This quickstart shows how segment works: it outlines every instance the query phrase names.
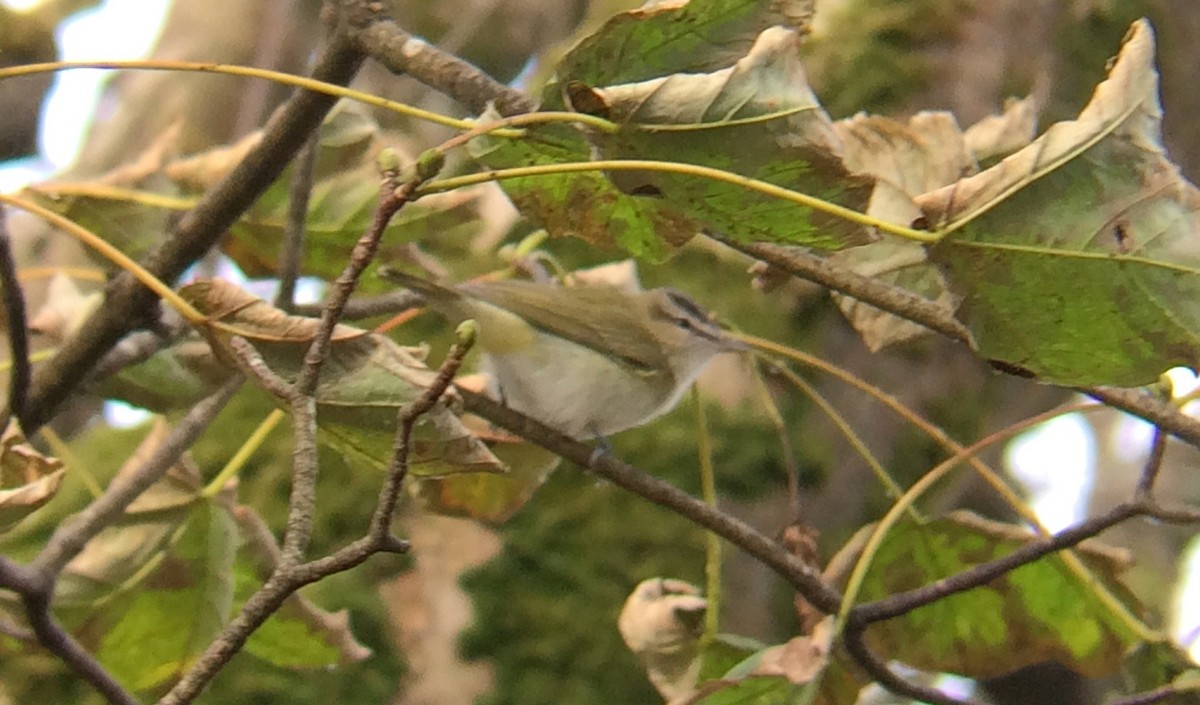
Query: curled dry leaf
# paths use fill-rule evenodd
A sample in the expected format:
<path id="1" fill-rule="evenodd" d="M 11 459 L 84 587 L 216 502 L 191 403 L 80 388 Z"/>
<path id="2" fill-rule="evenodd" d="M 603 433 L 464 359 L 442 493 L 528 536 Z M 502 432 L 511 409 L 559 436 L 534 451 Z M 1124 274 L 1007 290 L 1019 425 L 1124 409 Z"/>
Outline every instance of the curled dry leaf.
<path id="1" fill-rule="evenodd" d="M 420 360 L 423 350 L 402 347 L 387 337 L 341 324 L 336 327 L 316 391 L 320 439 L 352 458 L 384 469 L 391 458 L 398 410 L 421 395 L 437 375 Z M 189 284 L 179 293 L 210 318 L 203 331 L 221 358 L 235 367 L 243 364 L 227 346 L 234 335 L 244 338 L 253 347 L 271 371 L 289 383 L 296 379 L 319 323 L 318 319 L 291 316 L 227 282 L 215 280 Z M 410 470 L 414 475 L 436 476 L 468 472 L 504 472 L 504 466 L 452 412 L 452 394 L 447 395 L 416 423 L 410 447 Z M 262 384 L 251 371 L 246 371 L 250 381 Z"/>
<path id="2" fill-rule="evenodd" d="M 904 122 L 888 117 L 860 114 L 833 124 L 834 130 L 842 140 L 848 168 L 877 177 L 877 186 L 867 211 L 869 215 L 892 224 L 908 226 L 921 214 L 912 197 L 954 181 L 978 169 L 954 116 L 945 112 L 921 112 Z M 911 291 L 953 310 L 955 302 L 938 268 L 928 261 L 924 248 L 919 244 L 884 234 L 877 243 L 830 254 L 831 259 L 859 273 Z M 834 295 L 839 307 L 873 351 L 926 334 L 927 329 L 849 297 Z"/>
<path id="3" fill-rule="evenodd" d="M 833 617 L 829 616 L 817 623 L 811 635 L 796 637 L 783 644 L 768 648 L 759 655 L 757 664 L 748 676 L 782 676 L 793 684 L 805 684 L 822 671 L 829 659 L 834 632 L 833 625 Z"/>
<path id="4" fill-rule="evenodd" d="M 6 531 L 47 503 L 57 492 L 65 472 L 61 459 L 45 457 L 30 446 L 19 430 L 15 421 L 11 421 L 0 440 L 0 532 Z"/>
<path id="5" fill-rule="evenodd" d="M 1036 135 L 1038 115 L 1038 107 L 1033 95 L 1022 99 L 1010 98 L 1006 100 L 1003 112 L 999 115 L 991 115 L 980 120 L 965 131 L 964 137 L 968 148 L 977 160 L 981 161 L 1010 154 L 1028 145 Z"/>
<path id="6" fill-rule="evenodd" d="M 668 702 L 685 696 L 694 690 L 701 666 L 699 649 L 707 600 L 701 596 L 698 588 L 684 581 L 654 577 L 641 582 L 627 598 L 618 620 L 618 627 L 625 643 L 641 660 L 651 681 Z"/>

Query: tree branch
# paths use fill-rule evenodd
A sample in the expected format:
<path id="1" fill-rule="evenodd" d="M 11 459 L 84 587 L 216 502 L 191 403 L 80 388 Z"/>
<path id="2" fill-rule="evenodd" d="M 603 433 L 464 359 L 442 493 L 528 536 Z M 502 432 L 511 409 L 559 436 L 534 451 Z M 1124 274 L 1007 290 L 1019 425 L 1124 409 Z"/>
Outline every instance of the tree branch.
<path id="1" fill-rule="evenodd" d="M 7 429 L 9 419 L 14 415 L 24 425 L 24 410 L 31 376 L 24 295 L 17 276 L 17 269 L 11 246 L 11 240 L 6 221 L 6 210 L 0 205 L 0 286 L 2 286 L 3 304 L 10 347 L 11 370 L 9 380 L 7 407 L 0 419 L 0 431 Z"/>
<path id="2" fill-rule="evenodd" d="M 843 597 L 808 565 L 789 553 L 780 545 L 743 522 L 708 505 L 674 486 L 606 453 L 599 454 L 591 447 L 562 434 L 485 396 L 460 389 L 467 409 L 493 423 L 584 468 L 647 500 L 671 510 L 716 533 L 764 563 L 782 577 L 816 607 L 827 613 L 837 612 Z"/>
<path id="3" fill-rule="evenodd" d="M 881 659 L 870 650 L 865 641 L 865 625 L 847 626 L 843 633 L 843 643 L 851 656 L 877 683 L 895 695 L 935 705 L 986 705 L 980 701 L 972 698 L 961 699 L 951 696 L 937 689 L 914 683 L 898 675 Z"/>
<path id="4" fill-rule="evenodd" d="M 243 605 L 238 614 L 210 644 L 180 681 L 160 700 L 158 705 L 185 705 L 193 701 L 220 670 L 241 648 L 254 630 L 273 614 L 292 593 L 306 585 L 361 564 L 374 554 L 381 552 L 403 553 L 409 549 L 408 544 L 392 535 L 390 529 L 399 495 L 408 470 L 409 440 L 416 421 L 431 409 L 448 387 L 470 347 L 469 341 L 460 341 L 449 353 L 434 381 L 417 400 L 398 411 L 398 426 L 394 444 L 395 449 L 368 528 L 364 536 L 330 555 L 305 563 L 287 565 L 285 552 L 281 552 L 278 563 L 270 578 Z M 289 532 L 293 523 L 289 515 Z"/>
<path id="5" fill-rule="evenodd" d="M 291 314 L 295 307 L 294 299 L 296 282 L 299 276 L 303 258 L 303 251 L 306 238 L 308 211 L 317 155 L 320 147 L 319 132 L 314 131 L 293 163 L 293 171 L 289 189 L 287 217 L 282 252 L 280 258 L 279 284 L 274 306 Z"/>
<path id="6" fill-rule="evenodd" d="M 343 0 L 342 9 L 349 22 L 356 30 L 353 35 L 359 49 L 374 58 L 394 73 L 407 75 L 463 104 L 474 114 L 482 114 L 490 101 L 502 115 L 508 116 L 535 111 L 538 103 L 524 93 L 497 81 L 467 61 L 445 52 L 405 31 L 386 14 L 382 3 L 365 0 Z"/>
<path id="7" fill-rule="evenodd" d="M 811 281 L 928 328 L 953 340 L 971 345 L 972 338 L 968 330 L 946 308 L 898 287 L 893 287 L 806 252 L 769 243 L 742 243 L 720 236 L 712 236 L 718 241 L 800 278 Z M 1076 388 L 1078 392 L 1091 396 L 1108 405 L 1141 418 L 1195 447 L 1200 448 L 1200 421 L 1187 415 L 1172 405 L 1154 398 L 1139 390 L 1100 386 Z"/>
<path id="8" fill-rule="evenodd" d="M 190 211 L 183 216 L 173 233 L 142 262 L 148 271 L 163 281 L 173 282 L 188 266 L 210 249 L 234 222 L 279 175 L 337 100 L 332 97 L 301 90 L 292 96 L 267 122 L 261 142 Z M 31 433 L 52 418 L 57 408 L 78 386 L 95 363 L 128 332 L 150 317 L 156 300 L 152 293 L 125 272 L 111 283 L 105 301 L 51 360 L 39 367 L 33 377 L 25 412 L 26 433 Z M 335 32 L 327 49 L 311 75 L 318 80 L 344 85 L 351 80 L 364 59 L 344 30 Z"/>
<path id="9" fill-rule="evenodd" d="M 58 576 L 64 566 L 93 538 L 127 508 L 129 504 L 165 473 L 193 443 L 241 384 L 241 379 L 230 382 L 193 408 L 146 461 L 126 479 L 114 481 L 101 497 L 79 514 L 60 525 L 39 554 L 28 566 L 20 566 L 0 556 L 0 585 L 18 593 L 37 641 L 57 656 L 97 689 L 113 705 L 136 705 L 137 701 L 54 619 L 50 606 Z"/>

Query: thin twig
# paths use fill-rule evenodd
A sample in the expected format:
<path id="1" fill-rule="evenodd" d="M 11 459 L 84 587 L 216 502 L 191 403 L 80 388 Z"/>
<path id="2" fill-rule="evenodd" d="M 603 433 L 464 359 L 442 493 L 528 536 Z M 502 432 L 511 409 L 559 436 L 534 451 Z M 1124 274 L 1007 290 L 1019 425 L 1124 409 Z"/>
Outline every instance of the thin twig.
<path id="1" fill-rule="evenodd" d="M 1200 448 L 1200 420 L 1189 416 L 1173 405 L 1163 401 L 1140 389 L 1129 389 L 1100 386 L 1076 389 L 1081 393 L 1088 395 L 1107 405 L 1142 418 L 1156 427 L 1171 434 L 1191 445 Z"/>
<path id="2" fill-rule="evenodd" d="M 1151 499 L 1154 487 L 1160 472 L 1165 454 L 1167 435 L 1160 429 L 1155 427 L 1150 452 L 1144 467 L 1134 494 L 1136 499 Z"/>
<path id="3" fill-rule="evenodd" d="M 385 294 L 351 298 L 344 306 L 340 320 L 344 321 L 368 318 L 385 315 L 395 315 L 424 305 L 424 301 L 418 294 L 405 290 L 399 290 Z M 319 317 L 324 309 L 324 304 L 303 304 L 295 306 L 295 313 L 304 316 Z"/>
<path id="4" fill-rule="evenodd" d="M 86 378 L 86 383 L 90 384 L 107 378 L 127 368 L 145 361 L 179 341 L 190 329 L 180 317 L 164 331 L 137 331 L 124 337 L 96 363 Z"/>
<path id="5" fill-rule="evenodd" d="M 492 101 L 503 117 L 532 112 L 538 104 L 527 95 L 492 78 L 477 67 L 406 32 L 386 15 L 383 4 L 366 0 L 343 0 L 342 9 L 352 26 L 357 30 L 354 34 L 360 48 L 394 73 L 407 75 L 461 103 L 475 114 L 482 114 Z"/>
<path id="6" fill-rule="evenodd" d="M 972 337 L 967 328 L 955 318 L 949 309 L 899 287 L 891 286 L 799 249 L 768 243 L 744 243 L 714 234 L 713 239 L 800 278 L 815 282 L 840 293 L 923 326 L 954 340 L 971 345 Z"/>
<path id="7" fill-rule="evenodd" d="M 293 390 L 291 385 L 284 379 L 271 370 L 265 361 L 255 348 L 245 339 L 240 336 L 232 336 L 229 342 L 229 348 L 243 365 L 243 370 L 249 374 L 259 385 L 279 398 L 286 400 L 290 398 Z"/>
<path id="8" fill-rule="evenodd" d="M 321 369 L 329 352 L 334 329 L 363 272 L 373 259 L 388 224 L 393 216 L 407 203 L 418 186 L 437 171 L 420 162 L 412 177 L 404 183 L 399 183 L 398 164 L 387 164 L 382 170 L 379 202 L 371 225 L 355 244 L 346 266 L 332 286 L 313 340 L 305 354 L 303 365 L 287 397 L 293 415 L 293 473 L 286 532 L 282 550 L 282 561 L 286 566 L 301 563 L 311 536 L 311 525 L 315 507 L 317 478 L 319 473 L 316 449 L 316 411 L 315 394 Z"/>
<path id="9" fill-rule="evenodd" d="M 128 507 L 130 503 L 162 476 L 195 441 L 240 385 L 241 380 L 233 380 L 194 407 L 143 464 L 128 477 L 113 482 L 102 496 L 73 518 L 60 525 L 35 559 L 28 566 L 21 566 L 0 557 L 0 585 L 18 592 L 24 605 L 27 618 L 39 643 L 56 655 L 92 685 L 113 705 L 133 705 L 137 702 L 54 618 L 49 608 L 57 578 L 62 569 L 84 546 Z"/>
<path id="10" fill-rule="evenodd" d="M 261 141 L 181 219 L 175 231 L 142 262 L 148 271 L 163 281 L 174 281 L 188 266 L 210 249 L 247 208 L 275 181 L 285 166 L 318 126 L 337 99 L 303 90 L 293 95 L 267 122 Z M 148 319 L 155 302 L 154 294 L 124 272 L 110 286 L 103 306 L 99 307 L 53 358 L 34 372 L 25 410 L 25 432 L 32 433 L 51 418 L 60 404 L 76 389 L 98 359 L 131 330 Z M 345 85 L 356 73 L 364 57 L 344 31 L 335 33 L 312 75 L 322 81 Z"/>
<path id="11" fill-rule="evenodd" d="M 292 593 L 304 586 L 361 564 L 374 554 L 382 552 L 404 553 L 410 546 L 390 533 L 390 528 L 408 466 L 409 438 L 417 418 L 429 411 L 449 386 L 469 347 L 465 341 L 453 347 L 434 381 L 418 400 L 400 410 L 394 453 L 365 536 L 329 555 L 301 564 L 285 564 L 286 548 L 280 552 L 278 565 L 263 586 L 246 601 L 237 615 L 212 642 L 173 688 L 159 701 L 158 705 L 185 705 L 193 701 L 220 670 L 241 648 L 254 630 L 275 612 Z"/>
<path id="12" fill-rule="evenodd" d="M 139 701 L 122 686 L 93 656 L 60 625 L 50 611 L 51 594 L 21 594 L 32 629 L 40 643 L 70 667 L 81 677 L 88 682 L 106 699 L 114 705 L 140 705 Z"/>
<path id="13" fill-rule="evenodd" d="M 143 492 L 161 477 L 195 442 L 241 385 L 243 380 L 236 378 L 228 381 L 214 393 L 197 404 L 176 425 L 164 440 L 142 464 L 139 468 L 126 477 L 112 482 L 103 495 L 81 512 L 59 526 L 30 566 L 53 579 L 69 561 L 83 549 L 84 545 L 110 524 Z"/>
<path id="14" fill-rule="evenodd" d="M 294 310 L 295 285 L 300 273 L 306 237 L 308 212 L 317 155 L 319 151 L 319 131 L 314 131 L 294 162 L 290 184 L 287 217 L 282 251 L 280 259 L 279 285 L 275 301 L 275 307 L 290 313 Z"/>
<path id="15" fill-rule="evenodd" d="M 843 642 L 847 650 L 857 663 L 880 685 L 895 695 L 934 705 L 984 705 L 981 701 L 971 698 L 956 698 L 937 689 L 914 683 L 898 675 L 881 659 L 872 652 L 866 644 L 863 632 L 865 625 L 852 629 L 848 627 L 843 633 Z"/>
<path id="16" fill-rule="evenodd" d="M 6 221 L 6 210 L 0 206 L 0 287 L 2 287 L 3 305 L 6 316 L 9 341 L 11 366 L 7 406 L 0 418 L 0 430 L 7 428 L 9 419 L 14 416 L 24 425 L 24 410 L 30 382 L 30 372 L 28 337 L 23 290 L 18 282 L 16 266 L 11 247 L 11 240 Z"/>
<path id="17" fill-rule="evenodd" d="M 596 454 L 593 448 L 556 431 L 487 397 L 459 389 L 467 409 L 493 423 L 582 467 L 647 500 L 671 510 L 721 536 L 765 564 L 798 590 L 811 604 L 827 613 L 836 613 L 843 597 L 811 567 L 802 562 L 777 543 L 736 518 L 710 507 L 678 488 L 608 454 Z"/>
<path id="18" fill-rule="evenodd" d="M 398 168 L 389 167 L 383 170 L 380 186 L 380 199 L 371 225 L 355 244 L 346 266 L 330 288 L 318 329 L 304 359 L 304 365 L 295 383 L 295 395 L 311 396 L 315 388 L 336 324 L 362 273 L 373 259 L 388 223 L 397 211 L 411 199 L 412 194 L 424 179 L 419 175 L 400 185 Z"/>
<path id="19" fill-rule="evenodd" d="M 1019 567 L 1033 562 L 1046 555 L 1073 547 L 1111 527 L 1136 516 L 1151 513 L 1154 509 L 1144 503 L 1124 503 L 1116 506 L 1106 514 L 1086 520 L 1051 537 L 1031 542 L 1003 557 L 977 565 L 936 582 L 854 607 L 847 616 L 847 629 L 852 625 L 863 625 L 896 617 L 951 595 L 979 587 Z"/>

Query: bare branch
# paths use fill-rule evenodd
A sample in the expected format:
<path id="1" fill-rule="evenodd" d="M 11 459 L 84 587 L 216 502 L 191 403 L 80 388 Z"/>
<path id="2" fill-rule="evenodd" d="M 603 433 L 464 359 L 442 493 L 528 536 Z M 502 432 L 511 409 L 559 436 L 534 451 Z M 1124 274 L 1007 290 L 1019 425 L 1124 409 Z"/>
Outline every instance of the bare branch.
<path id="1" fill-rule="evenodd" d="M 923 326 L 954 340 L 970 345 L 972 338 L 967 328 L 955 319 L 951 311 L 944 307 L 901 288 L 888 285 L 876 279 L 859 274 L 845 267 L 799 249 L 768 243 L 744 243 L 714 234 L 714 239 L 732 248 L 761 260 L 794 276 L 820 284 L 830 289 Z"/>
<path id="2" fill-rule="evenodd" d="M 81 512 L 60 525 L 30 566 L 53 580 L 66 564 L 83 549 L 84 545 L 110 524 L 142 493 L 163 475 L 201 435 L 212 420 L 242 384 L 242 378 L 233 378 L 214 393 L 194 406 L 139 468 L 127 477 L 111 483 L 103 495 Z"/>
<path id="3" fill-rule="evenodd" d="M 386 294 L 353 298 L 348 301 L 343 309 L 341 319 L 342 321 L 368 318 L 383 315 L 392 315 L 423 306 L 423 301 L 420 296 L 406 290 L 400 290 Z M 297 314 L 311 317 L 320 316 L 324 308 L 323 304 L 296 305 L 295 311 Z"/>
<path id="4" fill-rule="evenodd" d="M 944 307 L 897 287 L 893 287 L 806 252 L 768 243 L 742 243 L 720 236 L 713 237 L 732 248 L 760 259 L 797 277 L 815 282 L 833 290 L 928 328 L 953 340 L 970 345 L 972 338 L 968 330 Z M 1099 386 L 1076 389 L 1108 405 L 1139 417 L 1190 444 L 1200 448 L 1200 421 L 1185 414 L 1175 407 L 1134 389 L 1123 389 Z"/>
<path id="5" fill-rule="evenodd" d="M 1032 562 L 1046 555 L 1073 547 L 1115 525 L 1134 517 L 1151 512 L 1144 503 L 1123 503 L 1101 516 L 1089 519 L 1048 538 L 1034 541 L 1001 558 L 980 564 L 956 574 L 927 585 L 854 607 L 847 616 L 847 624 L 864 625 L 902 615 L 915 609 L 954 594 L 979 587 L 1021 566 Z"/>
<path id="6" fill-rule="evenodd" d="M 865 624 L 855 627 L 848 626 L 843 634 L 843 642 L 847 650 L 857 663 L 880 685 L 892 693 L 899 696 L 935 705 L 985 705 L 981 701 L 971 698 L 962 699 L 951 696 L 937 689 L 914 683 L 898 675 L 881 659 L 872 652 L 865 642 L 863 631 Z"/>
<path id="7" fill-rule="evenodd" d="M 134 705 L 138 702 L 77 642 L 55 620 L 49 608 L 58 575 L 62 569 L 87 543 L 112 522 L 141 494 L 163 475 L 195 441 L 241 384 L 242 379 L 234 379 L 194 407 L 176 426 L 164 441 L 139 468 L 127 477 L 113 482 L 102 496 L 77 515 L 59 526 L 37 557 L 27 566 L 21 566 L 0 557 L 0 585 L 16 591 L 22 599 L 28 620 L 39 642 L 66 663 L 114 705 Z"/>
<path id="8" fill-rule="evenodd" d="M 384 13 L 384 4 L 365 0 L 343 0 L 342 9 L 355 31 L 354 36 L 360 50 L 374 58 L 395 74 L 405 74 L 458 101 L 475 114 L 481 114 L 492 101 L 501 115 L 508 116 L 531 112 L 536 109 L 536 102 L 522 92 L 498 82 L 473 65 L 406 32 Z"/>
<path id="9" fill-rule="evenodd" d="M 10 346 L 11 371 L 9 377 L 9 385 L 7 407 L 0 418 L 0 430 L 7 428 L 9 419 L 14 416 L 24 425 L 24 410 L 31 376 L 24 295 L 17 277 L 17 270 L 11 247 L 11 240 L 6 221 L 6 210 L 0 206 L 0 287 L 2 287 L 3 303 Z"/>
<path id="10" fill-rule="evenodd" d="M 1149 500 L 1152 496 L 1155 484 L 1161 469 L 1165 453 L 1167 436 L 1160 428 L 1155 428 L 1150 453 L 1145 464 L 1135 492 L 1135 498 L 1139 500 L 1145 499 Z"/>
<path id="11" fill-rule="evenodd" d="M 468 410 L 507 430 L 589 470 L 638 496 L 675 512 L 721 536 L 765 564 L 786 580 L 812 604 L 826 613 L 836 613 L 843 597 L 808 565 L 789 553 L 777 543 L 738 519 L 709 506 L 670 484 L 608 454 L 598 454 L 589 446 L 562 434 L 487 397 L 459 389 Z"/>
<path id="12" fill-rule="evenodd" d="M 1098 387 L 1079 388 L 1077 391 L 1092 397 L 1103 403 L 1144 419 L 1158 428 L 1171 434 L 1193 446 L 1200 448 L 1200 421 L 1188 415 L 1169 403 L 1162 401 L 1139 389 L 1126 389 L 1102 386 Z"/>
<path id="13" fill-rule="evenodd" d="M 306 144 L 294 161 L 292 177 L 289 187 L 289 200 L 283 246 L 280 260 L 279 285 L 275 301 L 275 307 L 290 313 L 294 310 L 295 285 L 298 278 L 302 262 L 307 226 L 308 207 L 312 188 L 317 154 L 319 150 L 319 133 L 314 131 Z"/>
<path id="14" fill-rule="evenodd" d="M 252 632 L 274 613 L 292 593 L 304 586 L 361 564 L 374 554 L 382 552 L 404 553 L 409 545 L 389 532 L 399 494 L 408 469 L 409 438 L 417 418 L 429 411 L 448 387 L 469 347 L 468 343 L 456 345 L 444 361 L 434 382 L 419 399 L 398 412 L 399 421 L 394 454 L 365 536 L 328 556 L 300 564 L 287 564 L 286 544 L 274 572 L 264 585 L 245 602 L 239 612 L 175 686 L 159 701 L 159 705 L 184 705 L 193 701 L 208 683 L 241 648 Z M 292 532 L 292 516 L 287 529 Z"/>
<path id="15" fill-rule="evenodd" d="M 229 227 L 278 176 L 337 101 L 332 97 L 300 90 L 267 122 L 261 142 L 182 218 L 172 234 L 142 262 L 152 274 L 165 281 L 174 281 L 184 270 L 213 246 Z M 111 283 L 105 301 L 53 358 L 35 372 L 25 410 L 26 433 L 31 433 L 54 416 L 55 410 L 79 385 L 90 369 L 119 339 L 151 316 L 156 299 L 151 292 L 124 272 Z M 313 72 L 314 79 L 344 85 L 355 75 L 364 57 L 342 31 L 336 32 Z"/>

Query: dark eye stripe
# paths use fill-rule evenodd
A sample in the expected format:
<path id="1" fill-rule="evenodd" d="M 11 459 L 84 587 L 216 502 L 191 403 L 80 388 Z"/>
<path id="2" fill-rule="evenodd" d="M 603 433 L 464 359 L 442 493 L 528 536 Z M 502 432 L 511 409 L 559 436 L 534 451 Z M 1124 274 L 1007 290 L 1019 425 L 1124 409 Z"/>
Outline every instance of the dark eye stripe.
<path id="1" fill-rule="evenodd" d="M 689 297 L 679 292 L 667 289 L 666 293 L 669 299 L 680 308 L 701 320 L 708 320 L 708 313 L 704 311 Z"/>

